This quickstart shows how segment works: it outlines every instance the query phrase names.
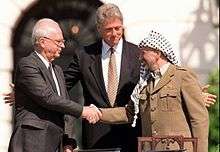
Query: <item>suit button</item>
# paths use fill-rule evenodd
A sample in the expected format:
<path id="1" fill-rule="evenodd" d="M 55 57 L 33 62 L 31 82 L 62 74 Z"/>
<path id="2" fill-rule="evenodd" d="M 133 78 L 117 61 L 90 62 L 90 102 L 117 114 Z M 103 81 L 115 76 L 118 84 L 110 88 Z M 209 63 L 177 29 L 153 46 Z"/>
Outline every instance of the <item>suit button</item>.
<path id="1" fill-rule="evenodd" d="M 151 110 L 153 113 L 156 109 L 156 107 L 152 107 Z"/>
<path id="2" fill-rule="evenodd" d="M 152 134 L 153 136 L 154 134 L 154 136 L 158 134 L 156 130 L 154 130 Z"/>
<path id="3" fill-rule="evenodd" d="M 153 98 L 155 97 L 151 96 L 151 100 L 155 99 Z"/>

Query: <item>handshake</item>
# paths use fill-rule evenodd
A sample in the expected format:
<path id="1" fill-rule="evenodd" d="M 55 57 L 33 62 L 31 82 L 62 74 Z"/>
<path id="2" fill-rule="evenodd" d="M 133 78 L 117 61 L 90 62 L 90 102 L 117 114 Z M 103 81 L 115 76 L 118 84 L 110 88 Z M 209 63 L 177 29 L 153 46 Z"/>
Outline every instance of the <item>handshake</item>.
<path id="1" fill-rule="evenodd" d="M 89 106 L 84 106 L 83 109 L 82 114 L 82 118 L 86 119 L 88 122 L 94 124 L 99 121 L 102 116 L 102 115 L 101 111 L 94 105 L 92 104 Z"/>

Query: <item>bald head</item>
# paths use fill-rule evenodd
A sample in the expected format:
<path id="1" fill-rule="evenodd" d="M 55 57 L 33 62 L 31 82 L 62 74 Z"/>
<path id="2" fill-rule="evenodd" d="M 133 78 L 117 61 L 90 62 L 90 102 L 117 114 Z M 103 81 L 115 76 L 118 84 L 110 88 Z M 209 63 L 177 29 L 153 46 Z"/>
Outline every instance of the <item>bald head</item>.
<path id="1" fill-rule="evenodd" d="M 40 37 L 49 37 L 51 33 L 52 34 L 57 33 L 62 33 L 61 29 L 60 28 L 58 23 L 51 19 L 47 18 L 43 18 L 36 22 L 35 26 L 34 26 L 32 34 L 32 41 L 33 45 L 35 45 Z"/>

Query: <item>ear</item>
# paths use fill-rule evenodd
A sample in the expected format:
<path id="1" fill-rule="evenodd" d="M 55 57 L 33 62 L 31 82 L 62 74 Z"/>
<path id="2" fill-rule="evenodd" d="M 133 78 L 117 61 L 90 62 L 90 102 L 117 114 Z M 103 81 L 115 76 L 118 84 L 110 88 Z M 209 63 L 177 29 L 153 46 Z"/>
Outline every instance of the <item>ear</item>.
<path id="1" fill-rule="evenodd" d="M 43 38 L 39 38 L 38 42 L 41 47 L 45 47 L 45 40 Z"/>

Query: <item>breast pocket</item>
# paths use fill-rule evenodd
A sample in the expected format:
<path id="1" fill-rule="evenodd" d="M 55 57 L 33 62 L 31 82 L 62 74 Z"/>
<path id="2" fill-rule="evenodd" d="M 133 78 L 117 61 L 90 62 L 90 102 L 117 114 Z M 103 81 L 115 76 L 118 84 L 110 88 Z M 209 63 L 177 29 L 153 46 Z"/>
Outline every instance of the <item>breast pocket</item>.
<path id="1" fill-rule="evenodd" d="M 160 92 L 160 97 L 158 102 L 159 102 L 160 109 L 163 111 L 172 112 L 177 111 L 179 108 L 179 103 L 177 97 L 177 91 L 175 90 L 165 90 Z"/>

